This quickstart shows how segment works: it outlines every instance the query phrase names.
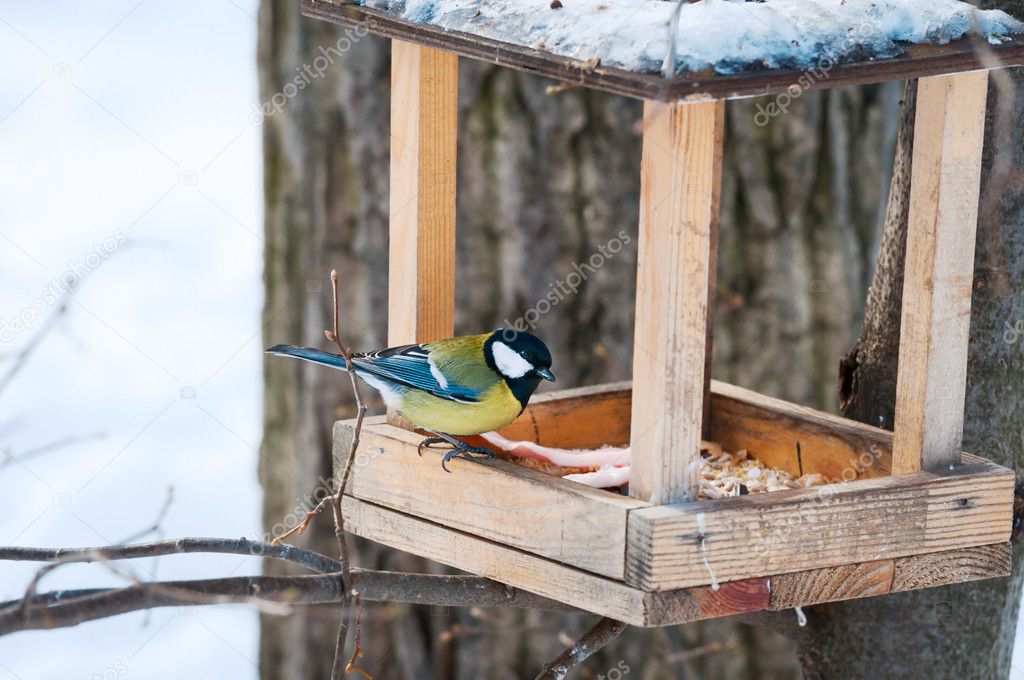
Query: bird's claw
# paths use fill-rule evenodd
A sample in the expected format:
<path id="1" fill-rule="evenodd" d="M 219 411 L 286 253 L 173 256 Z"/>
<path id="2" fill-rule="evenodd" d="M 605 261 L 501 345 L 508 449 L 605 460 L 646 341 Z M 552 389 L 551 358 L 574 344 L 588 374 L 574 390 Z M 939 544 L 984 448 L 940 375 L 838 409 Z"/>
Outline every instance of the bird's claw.
<path id="1" fill-rule="evenodd" d="M 429 437 L 424 439 L 419 443 L 417 451 L 419 456 L 422 457 L 422 449 L 425 448 L 432 449 L 434 444 L 445 444 L 450 442 L 440 437 Z"/>
<path id="2" fill-rule="evenodd" d="M 486 447 L 480 446 L 472 446 L 455 438 L 449 439 L 442 437 L 429 437 L 422 440 L 418 446 L 418 452 L 422 457 L 422 448 L 432 449 L 437 444 L 448 443 L 453 447 L 445 452 L 441 461 L 441 466 L 444 471 L 449 473 L 452 471 L 447 467 L 447 463 L 456 457 L 463 454 L 477 454 L 490 458 L 494 458 L 497 454 L 492 450 Z"/>

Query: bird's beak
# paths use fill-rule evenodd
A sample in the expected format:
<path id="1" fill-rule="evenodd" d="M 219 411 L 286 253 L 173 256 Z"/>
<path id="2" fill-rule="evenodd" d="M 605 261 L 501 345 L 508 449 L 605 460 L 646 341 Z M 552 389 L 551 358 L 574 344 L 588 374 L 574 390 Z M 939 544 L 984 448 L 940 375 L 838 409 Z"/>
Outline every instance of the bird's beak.
<path id="1" fill-rule="evenodd" d="M 539 368 L 534 370 L 535 373 L 544 379 L 548 381 L 555 382 L 556 380 L 555 376 L 549 369 L 545 368 Z"/>

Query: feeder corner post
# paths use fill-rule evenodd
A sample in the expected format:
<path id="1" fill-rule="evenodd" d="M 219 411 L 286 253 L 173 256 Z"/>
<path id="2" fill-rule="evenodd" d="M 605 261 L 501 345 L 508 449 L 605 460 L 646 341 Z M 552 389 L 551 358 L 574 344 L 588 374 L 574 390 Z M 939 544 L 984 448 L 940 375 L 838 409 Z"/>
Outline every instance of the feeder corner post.
<path id="1" fill-rule="evenodd" d="M 630 495 L 656 505 L 696 499 L 700 472 L 700 442 L 707 424 L 711 318 L 717 243 L 717 225 L 724 129 L 724 100 L 685 104 L 647 100 L 644 104 L 639 233 L 630 443 L 632 450 Z"/>
<path id="2" fill-rule="evenodd" d="M 458 56 L 453 53 L 394 39 L 392 43 L 389 235 L 388 346 L 425 342 L 451 337 L 454 333 L 457 132 Z M 400 424 L 402 419 L 389 411 L 389 421 Z"/>
<path id="3" fill-rule="evenodd" d="M 453 53 L 397 40 L 392 40 L 389 238 L 388 344 L 393 345 L 429 341 L 449 337 L 453 334 L 455 271 L 455 222 L 458 56 Z"/>
<path id="4" fill-rule="evenodd" d="M 915 122 L 897 381 L 892 474 L 946 469 L 959 464 L 963 430 L 974 257 L 976 238 L 988 76 L 985 70 L 929 77 L 919 79 Z"/>

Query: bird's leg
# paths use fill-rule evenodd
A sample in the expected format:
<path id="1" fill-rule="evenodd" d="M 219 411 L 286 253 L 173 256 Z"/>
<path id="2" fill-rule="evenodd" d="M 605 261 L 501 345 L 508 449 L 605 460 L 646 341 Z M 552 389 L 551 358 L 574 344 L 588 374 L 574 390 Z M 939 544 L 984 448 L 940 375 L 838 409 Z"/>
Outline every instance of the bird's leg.
<path id="1" fill-rule="evenodd" d="M 453 448 L 445 453 L 442 458 L 441 465 L 446 472 L 450 472 L 446 464 L 452 459 L 462 454 L 473 453 L 483 455 L 487 457 L 492 458 L 496 456 L 495 452 L 488 448 L 480 446 L 472 446 L 450 435 L 443 433 L 430 431 L 435 436 L 424 439 L 419 446 L 418 451 L 424 447 L 431 448 L 433 444 L 445 442 L 449 443 Z"/>

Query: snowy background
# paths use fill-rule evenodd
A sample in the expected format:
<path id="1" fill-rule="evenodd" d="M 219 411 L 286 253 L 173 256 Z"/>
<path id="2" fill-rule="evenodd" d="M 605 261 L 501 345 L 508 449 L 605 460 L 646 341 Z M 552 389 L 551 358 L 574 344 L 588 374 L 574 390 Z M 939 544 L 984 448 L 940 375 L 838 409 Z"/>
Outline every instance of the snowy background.
<path id="1" fill-rule="evenodd" d="M 0 382 L 10 365 L 9 354 L 24 347 L 57 308 L 46 300 L 66 272 L 103 262 L 85 278 L 61 322 L 39 343 L 24 370 L 0 394 L 0 447 L 16 456 L 63 437 L 103 433 L 103 437 L 28 458 L 23 464 L 0 462 L 0 543 L 45 546 L 95 545 L 119 541 L 153 524 L 171 484 L 175 495 L 163 524 L 166 535 L 258 536 L 260 492 L 256 474 L 261 415 L 260 316 L 262 289 L 260 130 L 249 122 L 250 107 L 257 102 L 255 0 L 56 2 L 0 2 L 0 302 Z M 232 607 L 163 609 L 59 631 L 24 633 L 0 639 L 0 680 L 83 677 L 256 677 L 258 618 L 250 607 Z M 141 577 L 183 578 L 258 573 L 255 559 L 193 555 L 133 562 L 132 567 Z M 42 581 L 43 588 L 118 582 L 102 568 L 68 565 Z M 36 566 L 0 564 L 0 599 L 18 597 Z M 31 319 L 31 327 L 15 332 L 11 319 Z"/>
<path id="2" fill-rule="evenodd" d="M 162 3 L 151 0 L 28 3 L 0 1 L 0 327 L 0 386 L 16 352 L 34 343 L 36 334 L 56 312 L 51 295 L 67 271 L 91 269 L 57 326 L 39 342 L 24 369 L 0 393 L 0 451 L 18 456 L 70 435 L 79 443 L 11 462 L 0 456 L 0 544 L 74 546 L 113 543 L 145 529 L 158 515 L 170 484 L 175 496 L 162 525 L 165 535 L 260 536 L 256 471 L 260 434 L 260 323 L 262 258 L 259 129 L 249 121 L 256 100 L 256 0 L 214 0 Z M 257 677 L 257 615 L 245 606 L 159 609 L 58 631 L 23 633 L 0 639 L 0 680 L 67 678 Z M 192 555 L 134 562 L 139 577 L 185 578 L 257 573 L 259 564 L 248 558 Z M 67 566 L 42 581 L 43 590 L 119 582 L 100 567 Z M 0 564 L 0 599 L 19 597 L 36 566 Z M 1013 677 L 1024 680 L 1021 660 Z"/>

